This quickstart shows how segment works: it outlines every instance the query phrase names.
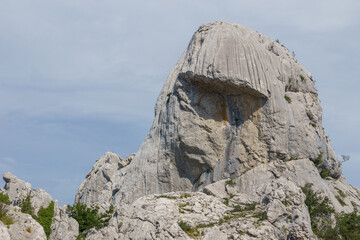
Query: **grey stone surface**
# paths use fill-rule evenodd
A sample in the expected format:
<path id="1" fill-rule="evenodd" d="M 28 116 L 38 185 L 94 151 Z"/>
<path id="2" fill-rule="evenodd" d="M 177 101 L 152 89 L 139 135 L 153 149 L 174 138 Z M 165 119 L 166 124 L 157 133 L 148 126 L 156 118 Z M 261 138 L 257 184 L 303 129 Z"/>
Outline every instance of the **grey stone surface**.
<path id="1" fill-rule="evenodd" d="M 70 217 L 69 216 L 66 210 L 68 208 L 65 206 L 62 207 L 58 206 L 58 202 L 56 200 L 54 211 L 54 215 L 51 227 L 52 231 L 50 235 L 50 240 L 75 240 L 77 237 L 79 233 L 79 225 L 76 220 Z"/>
<path id="2" fill-rule="evenodd" d="M 9 172 L 3 173 L 3 178 L 5 182 L 5 188 L 4 186 L 5 193 L 7 193 L 11 202 L 15 206 L 19 205 L 21 201 L 23 201 L 29 195 L 34 212 L 35 216 L 37 214 L 41 207 L 45 208 L 49 205 L 52 200 L 52 196 L 45 191 L 46 190 L 41 189 L 35 190 L 31 188 L 31 184 L 22 180 L 17 178 L 16 176 Z"/>
<path id="3" fill-rule="evenodd" d="M 22 180 L 18 179 L 16 176 L 9 172 L 7 172 L 3 174 L 3 178 L 5 182 L 5 186 L 4 188 L 6 191 L 8 195 L 11 202 L 15 205 L 16 205 L 23 199 L 27 197 L 30 193 L 32 189 L 31 188 L 31 184 Z"/>
<path id="4" fill-rule="evenodd" d="M 143 195 L 176 191 L 193 191 L 200 190 L 212 183 L 220 180 L 237 177 L 256 166 L 277 159 L 288 160 L 302 158 L 315 159 L 322 155 L 322 163 L 318 166 L 319 170 L 326 168 L 330 170 L 332 177 L 338 178 L 342 175 L 338 161 L 322 127 L 322 111 L 312 75 L 306 70 L 291 56 L 286 48 L 257 32 L 240 25 L 223 22 L 216 22 L 201 26 L 194 34 L 188 47 L 170 74 L 160 94 L 155 107 L 155 120 L 146 138 L 130 164 L 108 174 L 109 178 L 105 178 L 99 173 L 95 176 L 94 171 L 100 167 L 96 164 L 80 188 L 76 199 L 87 204 L 97 202 L 101 204 L 110 200 L 113 204 L 130 203 Z M 101 184 L 97 185 L 93 183 L 92 178 Z"/>
<path id="5" fill-rule="evenodd" d="M 14 223 L 10 225 L 10 227 L 8 231 L 12 240 L 20 240 L 24 239 L 35 240 L 45 240 L 47 239 L 44 231 L 42 226 L 35 220 L 29 215 L 16 211 L 10 210 L 12 211 L 9 211 L 14 221 Z"/>
<path id="6" fill-rule="evenodd" d="M 44 190 L 43 189 L 39 189 L 37 190 L 31 190 L 30 193 L 30 197 L 32 205 L 32 206 L 34 209 L 34 213 L 36 216 L 41 207 L 43 208 L 47 208 L 49 205 L 52 200 L 53 202 L 51 195 Z"/>
<path id="7" fill-rule="evenodd" d="M 10 239 L 10 235 L 9 233 L 6 225 L 1 221 L 0 222 L 0 239 L 3 240 L 12 240 Z"/>
<path id="8" fill-rule="evenodd" d="M 123 159 L 114 153 L 108 152 L 98 160 L 96 162 L 91 170 L 87 175 L 85 179 L 79 188 L 76 194 L 75 202 L 83 203 L 89 205 L 96 203 L 102 210 L 107 209 L 110 207 L 114 186 L 113 187 L 114 174 L 122 168 L 128 165 L 134 156 L 134 153 L 125 159 Z"/>

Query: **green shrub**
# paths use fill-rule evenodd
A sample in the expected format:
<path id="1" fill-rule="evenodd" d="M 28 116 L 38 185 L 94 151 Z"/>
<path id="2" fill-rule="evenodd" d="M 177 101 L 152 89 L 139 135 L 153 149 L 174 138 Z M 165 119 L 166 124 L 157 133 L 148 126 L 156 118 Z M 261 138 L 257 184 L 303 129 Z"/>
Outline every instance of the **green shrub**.
<path id="1" fill-rule="evenodd" d="M 265 211 L 261 211 L 263 212 L 259 212 L 254 215 L 254 217 L 258 218 L 260 220 L 258 221 L 267 220 L 268 219 L 267 214 L 267 212 Z"/>
<path id="2" fill-rule="evenodd" d="M 337 195 L 335 196 L 338 201 L 342 206 L 346 206 L 347 205 L 339 195 Z"/>
<path id="3" fill-rule="evenodd" d="M 313 161 L 316 167 L 317 167 L 323 162 L 322 157 L 323 157 L 323 153 L 324 152 L 320 151 L 318 157 Z"/>
<path id="4" fill-rule="evenodd" d="M 181 222 L 178 222 L 178 224 L 183 231 L 188 232 L 190 231 L 192 227 L 190 225 L 183 221 L 179 221 Z"/>
<path id="5" fill-rule="evenodd" d="M 80 203 L 78 203 L 73 206 L 68 205 L 68 208 L 70 212 L 70 216 L 74 218 L 79 224 L 79 232 L 82 233 L 94 227 L 98 229 L 103 227 L 106 226 L 111 218 L 114 211 L 114 207 L 112 206 L 104 213 L 99 213 L 99 207 L 88 207 L 84 204 Z"/>
<path id="6" fill-rule="evenodd" d="M 339 188 L 335 187 L 336 191 L 337 190 L 339 194 L 342 198 L 346 197 L 345 193 L 341 190 Z"/>
<path id="7" fill-rule="evenodd" d="M 223 198 L 224 202 L 223 201 L 224 205 L 229 206 L 229 198 Z"/>
<path id="8" fill-rule="evenodd" d="M 237 184 L 232 180 L 227 180 L 225 183 L 227 185 L 234 186 Z"/>
<path id="9" fill-rule="evenodd" d="M 34 212 L 31 202 L 31 198 L 29 194 L 26 198 L 22 199 L 22 200 L 19 204 L 20 209 L 21 207 L 21 212 L 23 213 L 30 214 L 28 215 L 34 216 Z"/>
<path id="10" fill-rule="evenodd" d="M 7 214 L 8 212 L 7 206 L 2 202 L 0 202 L 0 221 L 1 221 L 6 225 L 9 227 L 10 225 L 14 223 L 13 219 Z"/>
<path id="11" fill-rule="evenodd" d="M 47 208 L 45 208 L 41 207 L 36 216 L 34 213 L 34 210 L 31 203 L 31 198 L 29 194 L 27 197 L 22 200 L 19 204 L 20 209 L 21 207 L 21 212 L 24 213 L 31 215 L 33 219 L 34 219 L 42 226 L 47 237 L 48 239 L 51 233 L 51 227 L 52 221 L 54 214 L 54 203 L 52 200 Z"/>
<path id="12" fill-rule="evenodd" d="M 314 232 L 320 239 L 335 240 L 342 239 L 347 240 L 360 239 L 360 217 L 356 208 L 355 207 L 353 213 L 340 213 L 336 214 L 327 197 L 322 197 L 317 193 L 312 190 L 312 184 L 306 184 L 302 189 L 306 197 L 305 203 L 307 206 L 309 211 L 311 222 L 311 226 Z M 336 225 L 331 218 L 331 214 L 335 214 Z"/>
<path id="13" fill-rule="evenodd" d="M 284 97 L 287 102 L 290 103 L 292 102 L 291 98 L 289 96 L 285 95 Z"/>
<path id="14" fill-rule="evenodd" d="M 324 168 L 324 169 L 321 170 L 320 175 L 322 178 L 326 178 L 330 176 L 331 173 L 329 169 Z"/>
<path id="15" fill-rule="evenodd" d="M 3 204 L 9 205 L 11 204 L 11 200 L 10 202 L 8 194 L 4 193 L 0 193 L 0 203 L 5 203 Z"/>
<path id="16" fill-rule="evenodd" d="M 174 196 L 160 195 L 161 196 L 156 196 L 156 198 L 163 198 L 172 199 L 176 199 L 176 197 Z"/>
<path id="17" fill-rule="evenodd" d="M 337 233 L 341 238 L 342 239 L 350 240 L 355 239 L 360 239 L 360 215 L 358 215 L 358 213 L 356 209 L 355 210 L 355 211 L 351 213 L 342 213 L 338 215 L 337 215 L 336 219 L 337 223 L 336 227 Z"/>
<path id="18" fill-rule="evenodd" d="M 37 216 L 33 216 L 34 219 L 42 226 L 43 226 L 45 234 L 47 234 L 46 235 L 48 239 L 51 233 L 51 227 L 52 221 L 54 214 L 54 203 L 52 200 L 51 202 L 47 208 L 45 208 L 41 207 L 39 211 Z"/>
<path id="19" fill-rule="evenodd" d="M 322 230 L 325 228 L 329 228 L 331 225 L 331 214 L 334 213 L 334 210 L 330 203 L 330 200 L 326 197 L 322 197 L 317 193 L 312 190 L 312 184 L 307 183 L 303 188 L 302 186 L 302 190 L 306 197 L 305 204 L 307 205 L 309 213 L 311 220 L 311 225 L 313 232 L 317 235 L 321 234 Z"/>

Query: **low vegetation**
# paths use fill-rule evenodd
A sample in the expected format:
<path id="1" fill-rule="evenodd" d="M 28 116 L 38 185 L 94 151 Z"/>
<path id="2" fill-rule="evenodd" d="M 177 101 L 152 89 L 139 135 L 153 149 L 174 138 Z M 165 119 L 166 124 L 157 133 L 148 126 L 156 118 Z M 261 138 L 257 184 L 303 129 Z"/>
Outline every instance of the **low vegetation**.
<path id="1" fill-rule="evenodd" d="M 11 224 L 15 223 L 14 222 L 11 216 L 9 215 L 8 214 L 8 210 L 6 205 L 2 203 L 0 203 L 0 221 L 1 221 L 9 228 Z"/>
<path id="2" fill-rule="evenodd" d="M 320 151 L 318 157 L 314 160 L 313 161 L 316 167 L 318 167 L 321 163 L 322 165 L 323 159 L 322 160 L 323 157 L 323 153 L 324 152 Z"/>
<path id="3" fill-rule="evenodd" d="M 8 210 L 7 205 L 10 205 L 11 203 L 7 194 L 1 193 L 0 194 L 0 221 L 2 221 L 8 227 L 15 222 L 13 221 L 12 217 L 8 214 Z"/>
<path id="4" fill-rule="evenodd" d="M 309 211 L 311 222 L 311 226 L 313 231 L 320 239 L 335 240 L 347 240 L 360 239 L 360 216 L 356 207 L 354 207 L 354 211 L 350 213 L 335 213 L 334 209 L 331 205 L 330 200 L 326 197 L 322 197 L 319 193 L 312 191 L 312 184 L 307 183 L 302 189 L 306 197 L 305 203 L 307 206 Z"/>
<path id="5" fill-rule="evenodd" d="M 286 95 L 284 97 L 286 101 L 290 104 L 292 101 L 290 97 Z"/>
<path id="6" fill-rule="evenodd" d="M 330 176 L 331 173 L 329 169 L 323 168 L 325 169 L 321 169 L 320 174 L 321 177 L 325 179 Z"/>
<path id="7" fill-rule="evenodd" d="M 177 198 L 175 196 L 161 195 L 160 196 L 156 196 L 156 198 L 163 198 L 172 199 L 173 200 Z"/>
<path id="8" fill-rule="evenodd" d="M 29 195 L 21 201 L 19 205 L 20 209 L 21 207 L 21 212 L 24 213 L 31 215 L 33 219 L 34 219 L 42 226 L 47 237 L 48 240 L 51 233 L 51 227 L 52 221 L 54 214 L 54 203 L 52 200 L 50 203 L 46 208 L 41 207 L 36 216 L 34 213 L 34 210 L 32 206 L 31 199 L 30 195 Z"/>
<path id="9" fill-rule="evenodd" d="M 10 202 L 8 194 L 4 193 L 0 193 L 0 203 L 7 204 L 5 205 L 9 205 L 11 204 L 11 200 Z"/>
<path id="10" fill-rule="evenodd" d="M 237 184 L 232 180 L 227 180 L 225 183 L 227 185 L 234 186 Z"/>
<path id="11" fill-rule="evenodd" d="M 47 208 L 44 208 L 42 206 L 38 212 L 37 216 L 33 216 L 34 219 L 42 226 L 43 226 L 45 234 L 47 234 L 46 235 L 48 239 L 51 233 L 51 227 L 52 221 L 54 214 L 54 203 L 52 200 Z"/>
<path id="12" fill-rule="evenodd" d="M 94 207 L 89 207 L 84 204 L 80 203 L 77 203 L 72 206 L 68 205 L 68 209 L 70 212 L 70 216 L 76 220 L 79 224 L 79 234 L 78 239 L 82 239 L 86 236 L 84 234 L 86 230 L 93 228 L 99 229 L 104 227 L 107 226 L 114 212 L 114 208 L 112 205 L 107 211 L 103 213 L 99 213 L 99 208 L 98 206 Z"/>

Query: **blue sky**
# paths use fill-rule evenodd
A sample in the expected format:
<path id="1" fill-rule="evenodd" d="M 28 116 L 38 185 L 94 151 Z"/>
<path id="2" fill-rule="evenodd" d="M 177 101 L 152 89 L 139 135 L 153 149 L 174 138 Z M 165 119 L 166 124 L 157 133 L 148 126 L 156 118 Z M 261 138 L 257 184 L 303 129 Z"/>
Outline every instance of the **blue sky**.
<path id="1" fill-rule="evenodd" d="M 137 151 L 153 121 L 155 101 L 167 76 L 188 44 L 192 35 L 201 24 L 218 20 L 239 23 L 265 34 L 273 39 L 279 39 L 290 51 L 294 51 L 299 62 L 313 74 L 324 110 L 323 123 L 338 156 L 344 154 L 352 156 L 350 161 L 343 164 L 344 175 L 352 185 L 360 187 L 360 145 L 358 139 L 360 132 L 359 120 L 360 58 L 360 4 L 359 0 L 319 1 L 258 0 L 252 1 L 175 0 L 133 1 L 56 0 L 10 1 L 0 0 L 0 172 L 11 171 L 20 178 L 31 183 L 34 188 L 43 188 L 62 204 L 72 204 L 76 190 L 95 161 L 107 151 L 112 151 L 123 157 Z"/>

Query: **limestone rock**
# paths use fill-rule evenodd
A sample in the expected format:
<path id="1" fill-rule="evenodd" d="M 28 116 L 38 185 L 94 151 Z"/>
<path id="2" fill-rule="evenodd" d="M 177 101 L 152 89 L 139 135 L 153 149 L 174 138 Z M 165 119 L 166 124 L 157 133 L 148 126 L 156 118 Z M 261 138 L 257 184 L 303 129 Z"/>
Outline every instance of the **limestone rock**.
<path id="1" fill-rule="evenodd" d="M 34 209 L 34 213 L 36 216 L 40 208 L 47 208 L 53 199 L 52 199 L 51 195 L 44 190 L 43 189 L 39 189 L 37 190 L 31 190 L 30 193 L 30 197 L 32 206 Z"/>
<path id="2" fill-rule="evenodd" d="M 10 237 L 10 235 L 7 228 L 3 222 L 1 220 L 0 223 L 0 239 L 3 240 L 11 240 Z"/>
<path id="3" fill-rule="evenodd" d="M 129 165 L 124 165 L 105 177 L 100 174 L 104 160 L 96 164 L 78 191 L 77 200 L 87 204 L 98 202 L 102 204 L 109 202 L 113 204 L 131 203 L 138 198 L 145 195 L 175 191 L 197 191 L 216 181 L 237 177 L 260 164 L 279 159 L 286 160 L 305 158 L 318 161 L 318 170 L 327 169 L 329 175 L 336 179 L 342 176 L 338 161 L 322 127 L 322 111 L 312 75 L 298 63 L 285 47 L 263 35 L 240 25 L 223 22 L 216 22 L 201 26 L 194 34 L 188 47 L 170 74 L 156 102 L 154 123 L 140 148 Z M 114 161 L 110 161 L 107 165 L 115 164 L 121 160 L 114 155 Z M 96 179 L 97 184 L 91 179 Z"/>
<path id="4" fill-rule="evenodd" d="M 9 197 L 9 199 L 12 203 L 15 206 L 19 205 L 21 201 L 25 199 L 29 195 L 34 212 L 35 216 L 42 206 L 43 208 L 47 208 L 52 200 L 52 196 L 42 189 L 34 190 L 31 188 L 31 184 L 22 180 L 17 178 L 16 176 L 9 172 L 3 173 L 3 178 L 5 182 L 5 186 L 4 188 Z"/>
<path id="5" fill-rule="evenodd" d="M 125 159 L 123 159 L 117 155 L 108 151 L 107 153 L 98 160 L 97 160 L 92 169 L 87 175 L 85 179 L 77 191 L 76 196 L 75 202 L 83 203 L 89 205 L 96 203 L 103 209 L 108 209 L 110 205 L 114 187 L 113 185 L 114 175 L 120 169 L 128 165 L 134 156 L 134 153 Z"/>
<path id="6" fill-rule="evenodd" d="M 33 219 L 30 215 L 15 211 L 9 211 L 14 221 L 14 223 L 10 225 L 10 227 L 8 230 L 11 239 L 18 239 L 41 240 L 45 240 L 47 239 L 44 231 L 43 228 L 37 221 Z"/>
<path id="7" fill-rule="evenodd" d="M 224 205 L 223 200 L 214 196 L 206 195 L 199 192 L 193 193 L 177 192 L 160 195 L 155 195 L 143 197 L 135 201 L 131 206 L 125 205 L 119 208 L 117 218 L 120 234 L 122 239 L 190 239 L 194 238 L 199 239 L 279 239 L 281 231 L 275 227 L 268 221 L 264 219 L 258 219 L 255 215 L 260 213 L 265 209 L 265 205 L 260 206 L 250 211 L 245 212 L 243 216 L 233 212 L 233 207 Z M 193 228 L 186 232 L 184 226 Z"/>
<path id="8" fill-rule="evenodd" d="M 10 201 L 14 203 L 14 205 L 16 205 L 29 195 L 31 191 L 31 184 L 22 180 L 18 179 L 16 176 L 9 172 L 7 172 L 3 174 L 3 178 L 5 182 L 5 186 L 4 188 L 7 192 Z"/>
<path id="9" fill-rule="evenodd" d="M 77 237 L 79 233 L 79 225 L 76 220 L 70 217 L 69 216 L 66 210 L 67 208 L 66 206 L 60 207 L 59 208 L 58 203 L 56 200 L 54 211 L 54 215 L 51 227 L 52 231 L 50 235 L 50 240 L 64 240 L 62 239 L 71 240 L 75 240 Z"/>

